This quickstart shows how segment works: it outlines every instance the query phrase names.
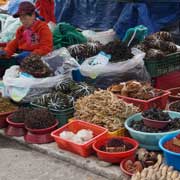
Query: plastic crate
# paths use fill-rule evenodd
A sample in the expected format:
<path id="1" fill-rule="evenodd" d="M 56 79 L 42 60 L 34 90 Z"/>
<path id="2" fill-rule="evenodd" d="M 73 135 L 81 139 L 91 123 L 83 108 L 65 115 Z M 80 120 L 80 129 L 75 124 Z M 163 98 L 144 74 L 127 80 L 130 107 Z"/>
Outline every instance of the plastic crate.
<path id="1" fill-rule="evenodd" d="M 170 92 L 168 91 L 164 91 L 164 94 L 160 96 L 147 100 L 142 100 L 128 97 L 124 96 L 117 95 L 118 97 L 119 98 L 124 100 L 125 102 L 130 103 L 131 103 L 136 106 L 140 108 L 141 111 L 144 111 L 150 108 L 154 107 L 162 109 L 162 110 L 166 108 L 167 103 Z"/>
<path id="2" fill-rule="evenodd" d="M 154 83 L 153 84 L 155 85 L 152 85 L 156 88 L 160 89 L 164 89 L 164 90 L 173 88 L 180 87 L 180 71 L 174 71 L 176 72 L 172 72 L 162 76 L 155 78 L 153 78 Z"/>
<path id="3" fill-rule="evenodd" d="M 168 55 L 162 59 L 155 59 L 153 60 L 149 59 L 145 59 L 145 65 L 151 77 L 157 77 L 168 73 L 171 72 L 175 71 L 180 70 L 180 52 L 175 52 L 177 53 L 173 53 Z"/>
<path id="4" fill-rule="evenodd" d="M 69 151 L 80 155 L 84 157 L 86 157 L 90 156 L 93 152 L 92 145 L 95 141 L 104 136 L 107 134 L 108 130 L 102 127 L 92 124 L 83 121 L 77 120 L 75 120 L 52 132 L 51 134 L 54 138 L 59 148 L 61 148 Z M 60 133 L 64 131 L 70 131 L 76 133 L 78 133 L 76 132 L 82 129 L 85 129 L 93 131 L 93 133 L 94 137 L 90 140 L 85 143 L 81 144 L 78 144 L 68 140 L 64 139 L 59 136 Z"/>
<path id="5" fill-rule="evenodd" d="M 126 128 L 124 127 L 120 128 L 118 130 L 114 131 L 108 131 L 108 134 L 112 136 L 129 136 L 129 134 Z M 67 121 L 70 122 L 71 122 L 75 120 L 75 118 L 71 118 Z"/>

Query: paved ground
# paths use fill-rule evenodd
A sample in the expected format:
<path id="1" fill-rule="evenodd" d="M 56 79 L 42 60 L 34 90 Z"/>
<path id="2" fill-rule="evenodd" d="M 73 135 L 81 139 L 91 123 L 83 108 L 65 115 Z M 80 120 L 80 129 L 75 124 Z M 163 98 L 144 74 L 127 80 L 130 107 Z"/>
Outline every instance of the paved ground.
<path id="1" fill-rule="evenodd" d="M 28 148 L 18 144 L 15 142 L 11 140 L 5 139 L 1 136 L 0 137 L 0 180 L 107 180 L 106 178 L 99 176 L 95 175 L 92 173 L 83 169 L 77 167 L 65 162 L 54 158 L 32 150 Z"/>

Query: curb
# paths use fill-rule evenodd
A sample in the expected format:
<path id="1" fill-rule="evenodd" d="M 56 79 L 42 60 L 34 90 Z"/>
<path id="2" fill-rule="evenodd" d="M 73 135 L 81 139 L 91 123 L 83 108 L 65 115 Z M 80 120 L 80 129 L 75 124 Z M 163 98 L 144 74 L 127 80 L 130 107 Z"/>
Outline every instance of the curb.
<path id="1" fill-rule="evenodd" d="M 0 136 L 13 140 L 23 145 L 41 153 L 48 155 L 57 159 L 59 159 L 67 162 L 71 164 L 87 170 L 95 174 L 102 176 L 111 180 L 129 180 L 129 178 L 122 173 L 119 168 L 119 165 L 114 165 L 98 160 L 96 156 L 91 156 L 87 158 L 84 158 L 80 156 L 64 150 L 60 149 L 57 147 L 55 142 L 52 143 L 39 145 L 40 144 L 29 144 L 25 142 L 23 137 L 10 137 L 5 135 L 3 129 L 0 129 Z"/>

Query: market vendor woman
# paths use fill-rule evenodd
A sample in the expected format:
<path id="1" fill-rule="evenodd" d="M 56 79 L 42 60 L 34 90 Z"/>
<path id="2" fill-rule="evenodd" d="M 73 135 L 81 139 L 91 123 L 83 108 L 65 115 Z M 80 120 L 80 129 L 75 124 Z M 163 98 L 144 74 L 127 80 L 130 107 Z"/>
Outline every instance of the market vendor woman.
<path id="1" fill-rule="evenodd" d="M 16 57 L 17 63 L 21 63 L 19 62 L 25 57 L 31 54 L 36 54 L 41 56 L 45 55 L 51 51 L 52 51 L 53 47 L 53 41 L 52 34 L 48 26 L 45 22 L 36 19 L 35 6 L 31 3 L 26 1 L 21 3 L 20 4 L 17 13 L 12 16 L 16 18 L 19 17 L 21 22 L 22 22 L 22 26 L 17 29 L 16 35 L 15 39 L 8 43 L 6 47 L 2 50 L 0 52 L 0 56 L 2 57 L 11 58 L 12 55 L 16 52 L 18 52 L 18 55 Z"/>

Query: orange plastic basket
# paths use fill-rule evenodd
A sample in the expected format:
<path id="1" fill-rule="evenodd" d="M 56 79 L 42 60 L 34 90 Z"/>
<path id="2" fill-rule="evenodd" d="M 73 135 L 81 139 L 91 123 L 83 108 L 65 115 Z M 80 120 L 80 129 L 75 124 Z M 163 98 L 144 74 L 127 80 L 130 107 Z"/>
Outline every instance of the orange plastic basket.
<path id="1" fill-rule="evenodd" d="M 118 98 L 122 99 L 126 102 L 128 103 L 132 103 L 134 105 L 140 108 L 141 111 L 144 111 L 150 108 L 154 107 L 162 109 L 162 110 L 166 108 L 167 103 L 170 92 L 168 91 L 164 91 L 163 95 L 147 100 L 142 100 L 128 97 L 119 95 L 118 96 L 117 94 Z"/>
<path id="2" fill-rule="evenodd" d="M 74 120 L 56 130 L 51 133 L 52 137 L 54 137 L 55 140 L 59 148 L 61 148 L 69 151 L 80 155 L 84 157 L 88 157 L 89 156 L 93 153 L 92 144 L 100 138 L 101 138 L 107 134 L 108 132 L 109 131 L 105 128 L 79 120 Z M 94 137 L 90 140 L 85 143 L 81 144 L 78 144 L 73 142 L 69 140 L 63 139 L 58 135 L 64 131 L 70 131 L 74 133 L 78 133 L 77 132 L 82 129 L 85 129 L 93 131 L 93 133 Z"/>

